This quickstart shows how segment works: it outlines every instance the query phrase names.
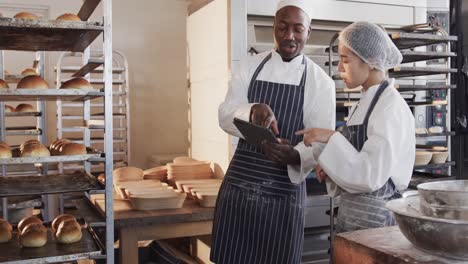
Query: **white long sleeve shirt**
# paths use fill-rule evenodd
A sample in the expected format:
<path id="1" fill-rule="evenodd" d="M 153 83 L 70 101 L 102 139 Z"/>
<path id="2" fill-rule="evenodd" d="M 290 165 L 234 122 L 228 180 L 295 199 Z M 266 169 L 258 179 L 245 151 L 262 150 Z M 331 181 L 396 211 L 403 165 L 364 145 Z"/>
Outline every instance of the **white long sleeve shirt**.
<path id="1" fill-rule="evenodd" d="M 370 116 L 368 123 L 367 134 L 368 138 L 361 151 L 357 151 L 342 134 L 336 133 L 332 136 L 319 158 L 319 164 L 328 175 L 332 183 L 328 183 L 329 193 L 337 189 L 333 184 L 350 193 L 368 193 L 379 189 L 391 178 L 398 190 L 406 189 L 411 179 L 415 158 L 415 123 L 414 118 L 408 106 L 400 94 L 394 87 L 394 80 L 391 80 L 389 86 L 385 89 Z M 357 107 L 353 108 L 350 113 L 354 111 L 347 124 L 352 125 L 358 125 L 362 124 L 372 100 L 378 88 L 378 84 L 369 88 L 362 96 Z"/>
<path id="2" fill-rule="evenodd" d="M 336 110 L 335 99 L 335 87 L 334 83 L 328 75 L 317 65 L 313 61 L 306 57 L 307 61 L 307 77 L 305 86 L 303 111 L 304 113 L 303 121 L 306 128 L 316 128 L 335 129 Z M 237 118 L 248 121 L 252 105 L 256 103 L 249 103 L 247 96 L 250 82 L 255 71 L 263 60 L 271 52 L 267 52 L 253 56 L 248 57 L 242 61 L 238 71 L 234 73 L 229 90 L 224 101 L 219 108 L 219 123 L 221 128 L 228 133 L 234 136 L 242 138 L 242 136 L 233 123 L 233 119 Z M 284 62 L 279 54 L 275 51 L 273 51 L 272 57 L 264 66 L 257 78 L 257 80 L 295 85 L 299 85 L 305 67 L 302 63 L 303 55 L 298 56 L 289 62 Z M 318 161 L 318 157 L 324 146 L 318 143 L 311 147 L 306 147 L 302 141 L 294 148 L 299 152 L 301 160 L 301 165 L 295 166 L 288 166 L 288 172 L 291 182 L 297 184 L 301 183 L 312 169 L 314 169 Z"/>

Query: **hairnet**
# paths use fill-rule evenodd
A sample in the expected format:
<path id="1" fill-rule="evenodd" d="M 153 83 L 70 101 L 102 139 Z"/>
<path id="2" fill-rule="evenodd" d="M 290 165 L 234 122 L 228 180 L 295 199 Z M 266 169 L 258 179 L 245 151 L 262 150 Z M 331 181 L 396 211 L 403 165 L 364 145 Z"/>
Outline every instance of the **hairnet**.
<path id="1" fill-rule="evenodd" d="M 339 42 L 349 48 L 367 64 L 379 70 L 384 71 L 395 67 L 400 64 L 403 58 L 400 52 L 383 28 L 382 28 L 375 24 L 367 22 L 356 22 L 345 28 L 341 33 L 339 37 Z"/>

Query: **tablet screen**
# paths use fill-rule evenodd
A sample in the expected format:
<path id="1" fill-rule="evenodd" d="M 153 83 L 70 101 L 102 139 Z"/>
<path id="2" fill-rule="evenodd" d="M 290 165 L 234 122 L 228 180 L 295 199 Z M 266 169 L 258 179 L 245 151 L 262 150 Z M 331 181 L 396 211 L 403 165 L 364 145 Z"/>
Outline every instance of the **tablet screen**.
<path id="1" fill-rule="evenodd" d="M 233 124 L 238 128 L 238 129 L 244 137 L 244 138 L 248 143 L 260 146 L 265 139 L 268 142 L 273 142 L 271 143 L 277 142 L 276 136 L 273 133 L 269 128 L 265 128 L 245 121 L 240 119 L 234 118 Z"/>

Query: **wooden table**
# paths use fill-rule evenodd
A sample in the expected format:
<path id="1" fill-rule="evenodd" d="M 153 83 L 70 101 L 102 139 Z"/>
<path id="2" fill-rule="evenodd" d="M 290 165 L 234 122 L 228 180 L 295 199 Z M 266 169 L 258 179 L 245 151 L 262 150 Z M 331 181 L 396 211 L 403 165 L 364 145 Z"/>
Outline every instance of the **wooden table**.
<path id="1" fill-rule="evenodd" d="M 392 263 L 403 264 L 413 263 L 438 264 L 459 264 L 467 262 L 447 259 L 431 255 L 417 249 L 406 239 L 397 226 L 374 229 L 371 229 L 339 234 L 335 236 L 334 245 L 334 264 L 372 264 L 383 263 L 388 264 Z"/>
<path id="2" fill-rule="evenodd" d="M 211 234 L 212 226 L 212 221 L 214 213 L 214 208 L 206 208 L 200 207 L 196 201 L 187 199 L 184 204 L 183 208 L 166 210 L 142 211 L 133 210 L 127 201 L 119 200 L 115 200 L 114 207 L 114 217 L 115 229 L 120 233 L 120 253 L 119 258 L 121 264 L 134 263 L 138 263 L 138 241 L 149 240 L 159 240 L 173 238 L 198 236 Z M 98 207 L 103 208 L 103 201 L 96 200 Z"/>

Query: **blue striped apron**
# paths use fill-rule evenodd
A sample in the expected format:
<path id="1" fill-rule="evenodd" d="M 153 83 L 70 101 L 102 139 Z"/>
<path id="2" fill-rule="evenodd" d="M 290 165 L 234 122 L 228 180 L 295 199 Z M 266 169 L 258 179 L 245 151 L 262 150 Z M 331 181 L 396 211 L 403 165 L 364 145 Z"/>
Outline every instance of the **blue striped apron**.
<path id="1" fill-rule="evenodd" d="M 385 206 L 386 202 L 393 199 L 401 198 L 401 195 L 390 178 L 381 188 L 371 193 L 356 194 L 344 193 L 341 195 L 338 213 L 337 224 L 337 233 L 353 231 L 357 230 L 382 227 L 396 225 L 393 215 Z M 370 105 L 363 122 L 361 125 L 344 126 L 341 132 L 358 151 L 362 149 L 364 144 L 367 139 L 367 130 L 369 118 L 381 95 L 389 84 L 386 79 L 380 85 Z M 351 116 L 355 113 L 356 107 Z"/>
<path id="2" fill-rule="evenodd" d="M 216 207 L 213 228 L 213 241 L 210 259 L 217 264 L 285 264 L 289 263 L 296 264 L 300 263 L 303 248 L 304 230 L 304 204 L 306 192 L 305 183 L 299 184 L 292 184 L 288 175 L 287 166 L 270 161 L 263 153 L 261 149 L 240 139 L 238 146 L 228 169 L 220 190 Z M 299 85 L 291 85 L 257 80 L 258 75 L 267 61 L 272 57 L 270 53 L 254 72 L 248 91 L 248 99 L 250 103 L 264 103 L 269 105 L 277 118 L 281 138 L 289 139 L 294 146 L 303 140 L 302 136 L 296 136 L 294 132 L 304 128 L 303 117 L 304 90 L 307 73 L 307 64 L 304 56 L 303 62 L 305 69 Z"/>

